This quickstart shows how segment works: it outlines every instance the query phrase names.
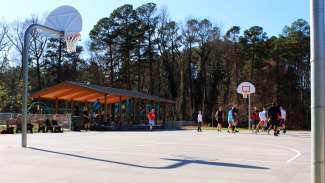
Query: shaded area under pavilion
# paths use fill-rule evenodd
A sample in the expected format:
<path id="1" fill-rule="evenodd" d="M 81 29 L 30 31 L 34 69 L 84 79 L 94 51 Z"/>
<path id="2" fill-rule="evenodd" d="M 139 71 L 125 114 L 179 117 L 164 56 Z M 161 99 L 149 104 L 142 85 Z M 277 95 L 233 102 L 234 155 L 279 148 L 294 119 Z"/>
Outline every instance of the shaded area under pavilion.
<path id="1" fill-rule="evenodd" d="M 53 114 L 65 114 L 69 113 L 73 116 L 81 115 L 83 106 L 88 106 L 89 109 L 92 109 L 92 104 L 98 99 L 102 105 L 99 110 L 102 117 L 102 122 L 112 123 L 113 121 L 117 126 L 130 125 L 146 124 L 147 121 L 146 116 L 150 109 L 155 108 L 157 116 L 157 124 L 163 126 L 166 121 L 175 121 L 175 101 L 139 92 L 122 89 L 101 86 L 68 81 L 63 82 L 45 89 L 32 93 L 30 97 L 35 101 L 40 101 L 45 102 L 52 107 L 50 107 Z M 95 112 L 90 110 L 90 113 Z"/>

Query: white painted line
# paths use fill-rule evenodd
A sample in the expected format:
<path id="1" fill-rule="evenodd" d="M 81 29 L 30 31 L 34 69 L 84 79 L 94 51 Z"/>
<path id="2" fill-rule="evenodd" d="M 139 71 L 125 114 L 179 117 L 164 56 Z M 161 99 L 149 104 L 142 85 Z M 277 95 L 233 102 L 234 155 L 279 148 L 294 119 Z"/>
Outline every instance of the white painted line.
<path id="1" fill-rule="evenodd" d="M 298 158 L 300 155 L 301 157 L 301 152 L 299 150 L 295 149 L 280 145 L 268 145 L 271 146 L 276 147 L 288 150 L 296 153 L 295 154 L 295 155 L 291 157 L 291 158 L 286 161 L 287 164 L 288 162 L 288 164 L 292 162 Z"/>
<path id="2" fill-rule="evenodd" d="M 258 144 L 260 145 L 271 146 L 280 148 L 285 149 L 289 151 L 291 151 L 295 153 L 295 155 L 291 157 L 291 158 L 286 161 L 286 163 L 290 163 L 295 160 L 300 156 L 301 156 L 301 152 L 299 150 L 291 148 L 284 146 L 278 145 L 262 144 Z M 189 144 L 173 143 L 153 143 L 151 144 L 162 145 L 177 145 L 194 146 L 199 146 L 210 147 L 214 148 L 217 147 L 212 145 L 198 144 Z M 255 144 L 257 144 L 256 142 Z"/>
<path id="3" fill-rule="evenodd" d="M 289 148 L 287 149 L 291 149 L 291 150 L 296 152 L 296 155 L 291 158 L 287 160 L 287 163 L 290 163 L 296 159 L 300 156 L 301 156 L 301 152 L 295 149 Z"/>
<path id="4" fill-rule="evenodd" d="M 137 147 L 144 147 L 146 145 L 140 144 L 138 145 L 134 145 Z"/>

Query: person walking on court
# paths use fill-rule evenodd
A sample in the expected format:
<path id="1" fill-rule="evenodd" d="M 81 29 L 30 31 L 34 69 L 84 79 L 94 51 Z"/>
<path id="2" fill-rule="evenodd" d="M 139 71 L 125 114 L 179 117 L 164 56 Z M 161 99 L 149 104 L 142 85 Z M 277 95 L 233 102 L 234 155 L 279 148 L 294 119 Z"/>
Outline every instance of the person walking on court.
<path id="1" fill-rule="evenodd" d="M 154 107 L 151 111 L 152 112 L 149 112 L 147 116 L 149 123 L 149 130 L 152 131 L 153 130 L 153 126 L 155 125 L 156 116 Z"/>
<path id="2" fill-rule="evenodd" d="M 230 132 L 234 133 L 235 121 L 233 113 L 234 107 L 232 107 L 228 112 L 227 120 L 228 122 L 228 128 L 227 132 L 230 133 Z"/>
<path id="3" fill-rule="evenodd" d="M 233 113 L 234 123 L 234 127 L 233 125 L 234 130 L 232 130 L 236 133 L 240 131 L 237 130 L 237 126 L 239 125 L 239 110 L 237 104 L 234 104 L 233 106 L 232 115 Z"/>
<path id="4" fill-rule="evenodd" d="M 221 106 L 220 106 L 216 112 L 215 115 L 215 119 L 217 123 L 217 131 L 220 132 L 222 131 L 222 125 L 224 121 L 224 112 Z"/>
<path id="5" fill-rule="evenodd" d="M 255 129 L 256 131 L 256 125 L 258 124 L 259 120 L 259 112 L 256 106 L 255 105 L 254 110 L 251 115 L 250 118 L 252 132 L 254 132 Z"/>
<path id="6" fill-rule="evenodd" d="M 259 118 L 260 120 L 256 128 L 256 133 L 259 132 L 260 127 L 262 130 L 263 131 L 267 130 L 267 112 L 265 107 L 263 107 L 263 111 L 259 112 Z"/>
<path id="7" fill-rule="evenodd" d="M 88 131 L 90 128 L 90 117 L 89 113 L 88 108 L 87 106 L 84 106 L 82 115 L 83 119 L 83 126 L 84 130 Z"/>
<path id="8" fill-rule="evenodd" d="M 197 130 L 198 132 L 202 132 L 203 117 L 202 113 L 200 110 L 197 117 L 198 126 Z"/>
<path id="9" fill-rule="evenodd" d="M 280 123 L 280 127 L 283 131 L 284 135 L 286 132 L 286 110 L 281 106 L 280 105 L 281 118 Z"/>
<path id="10" fill-rule="evenodd" d="M 273 101 L 272 106 L 268 111 L 268 114 L 270 126 L 268 130 L 268 134 L 273 126 L 274 133 L 274 136 L 278 136 L 279 132 L 279 121 L 281 118 L 281 113 L 280 109 L 275 101 L 274 103 Z"/>

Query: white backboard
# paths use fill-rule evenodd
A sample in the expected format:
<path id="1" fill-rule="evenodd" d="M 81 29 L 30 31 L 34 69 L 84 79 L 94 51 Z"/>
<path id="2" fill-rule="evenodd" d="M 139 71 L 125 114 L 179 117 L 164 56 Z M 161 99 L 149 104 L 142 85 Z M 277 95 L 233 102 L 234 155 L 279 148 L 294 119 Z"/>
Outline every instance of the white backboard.
<path id="1" fill-rule="evenodd" d="M 82 18 L 78 10 L 71 6 L 65 5 L 66 6 L 61 6 L 53 10 L 47 17 L 44 25 L 53 29 L 64 32 L 65 36 L 72 34 L 75 34 L 81 32 L 82 28 Z"/>
<path id="2" fill-rule="evenodd" d="M 252 83 L 248 82 L 243 82 L 239 84 L 237 88 L 237 93 L 242 94 L 250 94 L 255 93 L 255 87 Z"/>

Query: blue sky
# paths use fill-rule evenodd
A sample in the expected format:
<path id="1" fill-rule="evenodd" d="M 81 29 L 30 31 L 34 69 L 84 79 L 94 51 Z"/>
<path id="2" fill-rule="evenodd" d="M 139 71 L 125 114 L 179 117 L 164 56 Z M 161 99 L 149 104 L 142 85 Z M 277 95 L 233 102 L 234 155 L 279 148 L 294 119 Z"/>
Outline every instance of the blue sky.
<path id="1" fill-rule="evenodd" d="M 243 30 L 256 25 L 262 26 L 269 36 L 281 33 L 283 26 L 291 24 L 295 19 L 302 18 L 309 21 L 309 0 L 30 0 L 26 1 L 20 0 L 9 0 L 2 2 L 0 9 L 0 17 L 8 22 L 18 19 L 22 20 L 34 14 L 43 15 L 49 12 L 55 8 L 62 5 L 71 5 L 79 10 L 83 18 L 84 25 L 82 35 L 84 41 L 88 39 L 88 33 L 96 22 L 101 18 L 107 16 L 116 8 L 127 3 L 132 4 L 136 7 L 147 2 L 154 2 L 160 7 L 166 7 L 171 18 L 178 22 L 182 23 L 187 19 L 192 17 L 199 18 L 208 18 L 215 24 L 221 27 L 224 33 L 230 27 L 234 25 L 239 25 Z"/>

